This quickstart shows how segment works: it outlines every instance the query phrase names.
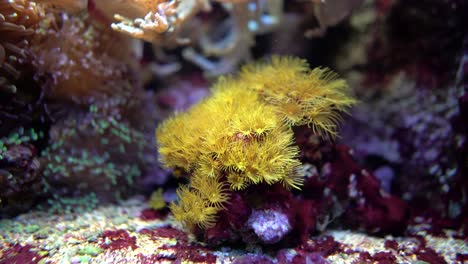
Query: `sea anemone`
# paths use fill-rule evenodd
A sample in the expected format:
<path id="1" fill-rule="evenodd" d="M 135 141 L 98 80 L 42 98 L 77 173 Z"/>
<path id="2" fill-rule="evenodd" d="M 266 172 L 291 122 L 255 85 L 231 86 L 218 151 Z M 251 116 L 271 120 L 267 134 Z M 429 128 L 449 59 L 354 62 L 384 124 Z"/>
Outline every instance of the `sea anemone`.
<path id="1" fill-rule="evenodd" d="M 43 14 L 43 9 L 34 2 L 23 0 L 0 0 L 0 91 L 16 92 L 15 81 L 21 77 L 21 65 L 28 61 L 30 55 L 27 49 L 31 37 Z"/>
<path id="2" fill-rule="evenodd" d="M 75 100 L 81 103 L 90 97 L 118 94 L 122 92 L 115 89 L 123 87 L 124 80 L 129 80 L 136 75 L 136 71 L 132 71 L 134 65 L 129 62 L 132 55 L 125 38 L 93 20 L 86 14 L 71 16 L 65 15 L 52 18 L 58 26 L 46 31 L 37 32 L 32 52 L 36 55 L 35 64 L 38 77 L 51 79 L 50 92 L 48 96 L 52 98 L 67 101 Z M 112 45 L 117 42 L 122 45 Z"/>

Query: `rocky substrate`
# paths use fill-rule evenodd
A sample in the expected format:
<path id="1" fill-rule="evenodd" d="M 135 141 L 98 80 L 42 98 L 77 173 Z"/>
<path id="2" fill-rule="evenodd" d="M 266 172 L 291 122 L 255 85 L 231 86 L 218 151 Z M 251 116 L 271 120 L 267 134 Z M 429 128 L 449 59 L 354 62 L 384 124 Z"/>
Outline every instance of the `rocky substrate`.
<path id="1" fill-rule="evenodd" d="M 343 230 L 330 230 L 310 239 L 307 243 L 293 248 L 282 249 L 273 247 L 263 248 L 255 246 L 238 246 L 211 248 L 197 241 L 166 211 L 153 211 L 148 209 L 143 198 L 137 197 L 115 205 L 99 206 L 94 209 L 82 210 L 68 210 L 65 214 L 43 210 L 36 210 L 12 219 L 0 220 L 0 263 L 186 263 L 468 263 L 468 251 L 467 240 L 458 231 L 446 230 L 436 236 L 428 234 L 423 224 L 410 226 L 405 237 L 373 237 L 360 232 Z"/>

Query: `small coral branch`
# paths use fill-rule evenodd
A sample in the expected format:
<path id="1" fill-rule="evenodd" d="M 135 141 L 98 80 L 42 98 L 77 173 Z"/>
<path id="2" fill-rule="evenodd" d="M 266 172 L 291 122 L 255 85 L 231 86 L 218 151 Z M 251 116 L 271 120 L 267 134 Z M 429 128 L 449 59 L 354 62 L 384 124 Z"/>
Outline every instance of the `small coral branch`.
<path id="1" fill-rule="evenodd" d="M 177 220 L 183 221 L 190 229 L 199 228 L 206 229 L 216 224 L 217 214 L 223 211 L 232 194 L 242 192 L 255 185 L 270 185 L 281 184 L 287 191 L 291 188 L 300 189 L 303 182 L 302 167 L 298 157 L 299 149 L 294 143 L 293 125 L 309 125 L 319 134 L 327 138 L 335 136 L 340 112 L 344 111 L 356 102 L 347 93 L 347 87 L 344 81 L 336 78 L 335 74 L 326 69 L 319 69 L 310 70 L 306 62 L 297 58 L 283 57 L 273 57 L 272 61 L 247 65 L 242 70 L 238 78 L 220 78 L 213 88 L 212 96 L 184 113 L 180 113 L 167 120 L 157 129 L 156 134 L 161 160 L 167 167 L 183 169 L 190 174 L 190 184 L 179 189 L 178 194 L 180 200 L 178 204 L 172 204 L 171 208 Z"/>
<path id="2" fill-rule="evenodd" d="M 199 66 L 210 75 L 215 76 L 232 72 L 242 63 L 251 60 L 251 49 L 255 44 L 255 35 L 262 34 L 273 31 L 280 24 L 282 16 L 283 2 L 280 0 L 268 0 L 264 1 L 230 1 L 236 4 L 230 5 L 223 5 L 229 16 L 220 25 L 213 23 L 212 28 L 200 33 L 199 44 L 201 52 L 197 52 L 193 47 L 186 48 L 182 54 L 185 59 Z M 214 41 L 218 35 L 225 36 Z"/>
<path id="3" fill-rule="evenodd" d="M 219 0 L 215 1 L 203 0 L 170 1 L 166 0 L 128 0 L 124 1 L 106 0 L 96 1 L 97 7 L 105 13 L 109 18 L 113 18 L 112 28 L 117 31 L 139 39 L 147 41 L 158 47 L 172 48 L 183 45 L 189 45 L 182 54 L 185 59 L 197 65 L 211 75 L 218 75 L 231 72 L 241 63 L 250 60 L 250 49 L 255 43 L 255 35 L 270 32 L 279 24 L 282 16 L 283 0 L 264 0 L 258 1 L 236 0 Z M 212 2 L 218 2 L 220 7 L 229 14 L 223 21 L 212 20 L 211 16 L 201 20 L 197 15 L 201 13 L 213 10 Z M 111 9 L 108 5 L 115 5 Z M 221 9 L 215 9 L 214 13 Z"/>
<path id="4" fill-rule="evenodd" d="M 145 40 L 154 43 L 162 43 L 171 38 L 177 44 L 182 44 L 188 41 L 178 37 L 177 36 L 181 24 L 187 21 L 196 14 L 199 10 L 210 8 L 207 4 L 203 5 L 198 3 L 206 1 L 200 1 L 156 0 L 152 1 L 144 0 L 134 0 L 132 1 L 123 1 L 128 5 L 134 7 L 135 12 L 130 17 L 116 13 L 113 16 L 117 22 L 111 25 L 114 30 L 128 34 L 133 37 Z"/>

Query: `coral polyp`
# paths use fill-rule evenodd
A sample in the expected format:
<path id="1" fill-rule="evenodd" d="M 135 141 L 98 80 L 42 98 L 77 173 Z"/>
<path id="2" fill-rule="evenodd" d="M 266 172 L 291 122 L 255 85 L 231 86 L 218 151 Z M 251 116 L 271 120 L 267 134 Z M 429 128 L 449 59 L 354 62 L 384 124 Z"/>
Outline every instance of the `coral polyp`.
<path id="1" fill-rule="evenodd" d="M 344 80 L 339 78 L 335 73 L 326 68 L 317 68 L 310 70 L 307 61 L 292 57 L 273 57 L 271 63 L 260 63 L 248 65 L 242 68 L 240 76 L 246 82 L 246 86 L 250 87 L 259 93 L 263 100 L 274 106 L 274 110 L 285 123 L 291 126 L 309 125 L 319 134 L 326 137 L 332 137 L 336 136 L 337 130 L 337 125 L 340 121 L 340 117 L 339 113 L 344 111 L 357 102 L 347 95 L 348 86 Z"/>
<path id="2" fill-rule="evenodd" d="M 302 165 L 299 159 L 299 149 L 295 144 L 292 125 L 311 125 L 317 133 L 325 137 L 335 136 L 338 119 L 338 113 L 345 110 L 356 102 L 347 93 L 345 83 L 328 70 L 318 69 L 310 70 L 306 62 L 297 58 L 281 57 L 273 57 L 271 63 L 257 63 L 245 66 L 239 77 L 220 78 L 213 88 L 213 95 L 184 113 L 178 113 L 158 127 L 156 134 L 162 161 L 166 166 L 185 170 L 190 176 L 190 184 L 180 189 L 178 193 L 180 200 L 178 204 L 172 204 L 171 208 L 176 218 L 184 222 L 190 227 L 197 225 L 203 229 L 215 224 L 215 215 L 229 203 L 229 192 L 241 192 L 254 185 L 274 185 L 278 183 L 286 189 L 300 189 L 303 183 Z M 298 112 L 291 118 L 283 111 L 293 100 Z"/>
<path id="3" fill-rule="evenodd" d="M 183 186 L 178 189 L 177 193 L 180 198 L 179 204 L 171 204 L 171 209 L 176 219 L 184 222 L 187 226 L 192 228 L 196 225 L 202 228 L 207 228 L 213 226 L 216 222 L 216 214 L 219 210 L 219 208 L 213 206 L 208 203 L 200 194 L 196 192 L 191 190 L 188 186 Z"/>
<path id="4" fill-rule="evenodd" d="M 220 181 L 219 177 L 210 177 L 200 176 L 194 175 L 192 179 L 191 186 L 194 189 L 212 206 L 218 208 L 222 208 L 224 203 L 228 201 L 229 195 L 227 192 L 227 189 L 224 183 Z"/>

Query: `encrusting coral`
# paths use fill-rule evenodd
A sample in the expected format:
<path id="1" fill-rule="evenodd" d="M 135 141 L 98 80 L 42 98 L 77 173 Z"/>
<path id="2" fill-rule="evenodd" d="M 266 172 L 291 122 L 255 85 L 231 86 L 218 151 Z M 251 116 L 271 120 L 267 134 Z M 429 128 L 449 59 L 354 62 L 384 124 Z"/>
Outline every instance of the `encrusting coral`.
<path id="1" fill-rule="evenodd" d="M 220 78 L 213 88 L 213 95 L 184 113 L 179 113 L 167 120 L 157 129 L 156 134 L 162 162 L 169 167 L 182 169 L 190 174 L 190 184 L 180 188 L 178 194 L 180 201 L 171 205 L 175 217 L 192 229 L 197 227 L 208 228 L 216 224 L 217 213 L 222 211 L 234 193 L 244 191 L 250 186 L 262 184 L 271 185 L 279 183 L 286 189 L 300 189 L 303 182 L 303 175 L 299 158 L 299 148 L 296 146 L 292 126 L 310 125 L 316 133 L 326 138 L 335 136 L 339 112 L 344 111 L 356 102 L 348 94 L 346 83 L 326 68 L 310 70 L 305 60 L 291 57 L 273 57 L 270 63 L 265 62 L 248 65 L 242 68 L 239 77 Z"/>
<path id="2" fill-rule="evenodd" d="M 35 145 L 44 135 L 41 131 L 37 131 L 33 129 L 25 129 L 21 127 L 16 131 L 11 133 L 6 137 L 0 137 L 0 218 L 6 217 L 10 217 L 28 210 L 37 202 L 37 198 L 44 194 L 44 186 L 41 174 L 40 163 L 38 159 L 38 149 Z"/>
<path id="3" fill-rule="evenodd" d="M 145 134 L 131 126 L 128 121 L 123 119 L 113 106 L 96 104 L 89 107 L 89 111 L 73 113 L 66 119 L 55 124 L 49 133 L 51 144 L 43 153 L 41 162 L 44 166 L 44 175 L 48 190 L 53 194 L 81 196 L 94 192 L 101 202 L 114 201 L 119 199 L 134 191 L 137 180 L 147 167 L 147 160 L 144 156 L 146 146 Z"/>

